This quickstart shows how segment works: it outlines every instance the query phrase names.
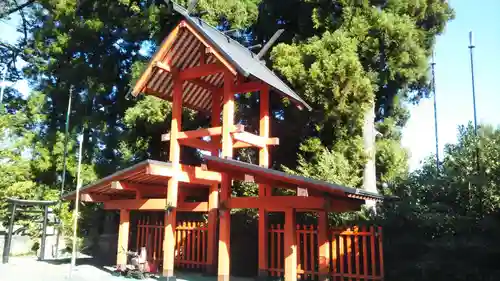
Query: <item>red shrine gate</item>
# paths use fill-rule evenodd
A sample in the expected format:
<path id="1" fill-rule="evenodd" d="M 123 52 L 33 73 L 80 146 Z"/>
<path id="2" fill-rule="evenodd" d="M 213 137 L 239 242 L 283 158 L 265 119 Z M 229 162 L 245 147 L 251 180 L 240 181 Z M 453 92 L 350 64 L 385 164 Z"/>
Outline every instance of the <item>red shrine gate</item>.
<path id="1" fill-rule="evenodd" d="M 384 280 L 384 274 L 382 232 L 382 227 L 363 226 L 348 228 L 330 228 L 328 234 L 330 258 L 329 265 L 329 275 L 331 281 L 356 280 Z M 207 265 L 207 259 L 208 225 L 201 221 L 183 221 L 177 223 L 175 235 L 176 247 L 175 266 L 180 268 L 203 271 Z M 162 263 L 163 224 L 162 215 L 142 213 L 136 221 L 136 230 L 132 234 L 129 244 L 129 249 L 147 248 L 148 260 L 155 264 L 154 268 L 159 269 Z M 317 225 L 296 225 L 297 254 L 297 272 L 299 280 L 319 280 L 319 253 Z M 284 277 L 284 227 L 280 224 L 271 224 L 268 229 L 268 276 L 275 277 Z"/>

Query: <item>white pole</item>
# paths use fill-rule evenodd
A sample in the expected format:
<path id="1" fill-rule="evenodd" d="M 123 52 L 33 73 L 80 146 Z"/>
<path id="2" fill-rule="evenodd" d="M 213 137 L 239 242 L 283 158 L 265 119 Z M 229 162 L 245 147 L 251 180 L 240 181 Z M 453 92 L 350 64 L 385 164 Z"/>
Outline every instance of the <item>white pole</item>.
<path id="1" fill-rule="evenodd" d="M 76 191 L 75 206 L 73 216 L 73 228 L 72 255 L 70 267 L 70 273 L 69 275 L 71 279 L 73 270 L 76 264 L 76 249 L 77 229 L 77 225 L 79 214 L 79 193 L 81 185 L 80 173 L 81 173 L 82 150 L 83 144 L 83 129 L 82 134 L 78 136 L 79 146 L 78 166 L 77 171 L 77 180 Z"/>

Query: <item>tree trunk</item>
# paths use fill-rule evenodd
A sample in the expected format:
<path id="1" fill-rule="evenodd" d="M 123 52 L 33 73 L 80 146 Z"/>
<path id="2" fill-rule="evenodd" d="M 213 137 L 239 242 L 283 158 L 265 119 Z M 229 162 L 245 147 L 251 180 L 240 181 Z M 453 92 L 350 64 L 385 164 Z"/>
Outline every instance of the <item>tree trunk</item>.
<path id="1" fill-rule="evenodd" d="M 368 110 L 365 115 L 363 129 L 363 136 L 365 153 L 367 154 L 368 158 L 365 164 L 363 172 L 363 189 L 370 192 L 378 193 L 376 182 L 375 147 L 375 126 L 374 122 L 375 116 L 375 104 L 374 101 Z M 371 200 L 366 200 L 366 206 L 371 210 L 375 211 L 375 201 Z"/>

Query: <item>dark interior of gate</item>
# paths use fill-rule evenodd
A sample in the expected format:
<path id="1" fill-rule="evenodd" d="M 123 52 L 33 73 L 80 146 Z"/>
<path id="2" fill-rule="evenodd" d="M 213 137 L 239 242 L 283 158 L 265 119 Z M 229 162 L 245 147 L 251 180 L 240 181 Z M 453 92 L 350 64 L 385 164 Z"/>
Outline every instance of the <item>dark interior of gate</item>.
<path id="1" fill-rule="evenodd" d="M 383 280 L 383 263 L 382 228 L 373 226 L 349 227 L 331 227 L 328 233 L 330 244 L 330 267 L 331 280 Z M 198 272 L 203 272 L 207 265 L 207 246 L 208 230 L 205 214 L 184 212 L 178 214 L 178 220 L 175 233 L 176 244 L 175 251 L 175 264 L 177 269 Z M 146 247 L 151 272 L 161 272 L 163 252 L 164 211 L 150 212 L 137 211 L 131 213 L 131 227 L 129 243 L 129 250 L 138 252 L 141 247 Z M 317 224 L 309 220 L 309 223 L 297 224 L 297 228 L 298 276 L 299 280 L 319 280 L 319 253 Z M 255 276 L 257 271 L 257 235 L 256 226 L 248 225 L 236 233 L 232 232 L 232 246 L 231 256 L 235 259 L 231 269 L 235 276 Z M 268 228 L 268 273 L 271 278 L 282 278 L 284 273 L 284 232 L 282 217 L 279 213 L 275 213 Z M 239 216 L 233 216 L 233 221 L 240 224 L 234 220 L 238 220 Z"/>

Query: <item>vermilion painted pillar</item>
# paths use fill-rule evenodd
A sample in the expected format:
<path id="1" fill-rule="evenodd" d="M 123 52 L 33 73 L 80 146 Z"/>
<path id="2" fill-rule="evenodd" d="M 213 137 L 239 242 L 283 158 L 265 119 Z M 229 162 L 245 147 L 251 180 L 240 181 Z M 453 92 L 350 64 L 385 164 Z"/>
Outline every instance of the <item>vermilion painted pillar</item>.
<path id="1" fill-rule="evenodd" d="M 174 269 L 175 247 L 176 210 L 178 197 L 178 189 L 179 182 L 175 171 L 180 171 L 180 145 L 178 139 L 178 134 L 181 129 L 182 120 L 182 81 L 175 76 L 174 77 L 172 111 L 172 117 L 170 137 L 170 153 L 169 157 L 172 164 L 173 176 L 169 179 L 168 184 L 166 203 L 167 209 L 165 213 L 164 239 L 163 244 L 163 270 L 161 280 L 175 280 Z"/>
<path id="2" fill-rule="evenodd" d="M 130 215 L 130 210 L 120 209 L 120 220 L 118 236 L 117 257 L 117 265 L 119 269 L 125 269 L 127 262 L 128 241 L 129 237 Z"/>
<path id="3" fill-rule="evenodd" d="M 219 184 L 214 184 L 210 186 L 208 202 L 209 206 L 208 221 L 208 234 L 207 257 L 207 263 L 206 274 L 216 274 L 217 262 L 217 227 L 218 217 L 219 195 Z M 211 126 L 214 127 L 220 126 L 221 100 L 221 92 L 212 92 L 212 107 Z M 212 137 L 211 142 L 215 145 L 220 146 L 220 137 Z M 218 156 L 219 151 L 212 151 L 212 156 Z"/>
<path id="4" fill-rule="evenodd" d="M 289 209 L 285 211 L 284 239 L 284 256 L 285 260 L 284 269 L 284 281 L 297 281 L 297 253 L 296 230 L 296 214 L 295 209 Z"/>
<path id="5" fill-rule="evenodd" d="M 325 211 L 320 211 L 318 214 L 318 235 L 319 257 L 319 281 L 328 281 L 330 272 L 329 270 L 330 266 L 330 243 L 329 234 L 328 213 Z"/>
<path id="6" fill-rule="evenodd" d="M 258 273 L 259 279 L 263 280 L 267 278 L 268 274 L 268 216 L 267 211 L 263 208 L 259 208 L 258 212 L 259 216 L 258 227 L 259 238 L 258 245 Z M 259 100 L 260 106 L 260 123 L 259 134 L 263 137 L 269 137 L 270 133 L 269 103 L 269 89 L 266 85 L 260 92 Z M 259 165 L 262 167 L 269 168 L 269 150 L 267 146 L 259 149 Z M 271 187 L 265 184 L 259 184 L 259 197 L 270 196 Z"/>
<path id="7" fill-rule="evenodd" d="M 224 74 L 224 100 L 223 107 L 222 130 L 222 157 L 232 158 L 233 154 L 233 141 L 230 132 L 231 128 L 234 124 L 234 111 L 235 107 L 234 102 L 234 94 L 232 93 L 233 83 L 233 75 L 227 71 Z M 220 210 L 218 254 L 218 281 L 228 281 L 230 277 L 230 210 Z M 231 190 L 231 179 L 230 175 L 226 173 L 222 173 L 221 189 L 219 194 L 220 202 L 223 202 L 230 198 Z"/>

